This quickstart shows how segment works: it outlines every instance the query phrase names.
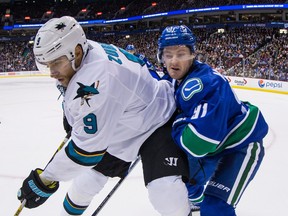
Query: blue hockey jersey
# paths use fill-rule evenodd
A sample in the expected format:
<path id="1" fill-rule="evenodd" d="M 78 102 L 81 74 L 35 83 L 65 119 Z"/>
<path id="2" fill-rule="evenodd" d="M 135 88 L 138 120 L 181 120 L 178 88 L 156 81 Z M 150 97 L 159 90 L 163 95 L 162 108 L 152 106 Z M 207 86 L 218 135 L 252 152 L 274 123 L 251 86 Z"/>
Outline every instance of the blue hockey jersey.
<path id="1" fill-rule="evenodd" d="M 227 79 L 207 65 L 198 61 L 194 61 L 190 71 L 183 81 L 176 87 L 175 94 L 176 101 L 179 112 L 173 125 L 172 135 L 175 142 L 187 152 L 195 157 L 202 157 L 206 155 L 211 155 L 219 153 L 223 151 L 242 147 L 252 142 L 260 141 L 264 138 L 268 131 L 268 126 L 263 117 L 259 109 L 255 106 L 247 102 L 241 102 L 234 93 Z"/>

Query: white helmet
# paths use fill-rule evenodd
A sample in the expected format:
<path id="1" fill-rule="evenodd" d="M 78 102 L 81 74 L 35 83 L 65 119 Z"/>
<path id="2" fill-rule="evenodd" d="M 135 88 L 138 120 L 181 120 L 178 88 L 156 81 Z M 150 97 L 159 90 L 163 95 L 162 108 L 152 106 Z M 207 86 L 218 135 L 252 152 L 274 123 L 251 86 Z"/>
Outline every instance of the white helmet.
<path id="1" fill-rule="evenodd" d="M 56 59 L 62 56 L 67 56 L 68 60 L 72 61 L 72 67 L 75 69 L 74 61 L 75 57 L 75 47 L 79 44 L 81 45 L 84 53 L 84 57 L 88 49 L 88 43 L 84 32 L 82 28 L 78 22 L 72 17 L 68 16 L 64 16 L 60 18 L 53 18 L 48 21 L 39 29 L 35 38 L 33 50 L 37 66 L 40 71 L 39 65 L 37 63 L 44 64 L 51 61 Z"/>

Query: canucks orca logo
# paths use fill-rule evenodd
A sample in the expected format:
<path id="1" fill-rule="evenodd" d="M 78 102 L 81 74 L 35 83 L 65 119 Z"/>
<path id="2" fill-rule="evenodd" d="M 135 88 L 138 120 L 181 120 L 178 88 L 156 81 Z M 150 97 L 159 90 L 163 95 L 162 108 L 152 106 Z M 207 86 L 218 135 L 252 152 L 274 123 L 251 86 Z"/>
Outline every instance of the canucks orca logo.
<path id="1" fill-rule="evenodd" d="M 197 93 L 202 91 L 203 87 L 203 84 L 201 80 L 197 78 L 191 78 L 186 81 L 182 88 L 181 93 L 183 100 L 187 101 L 192 98 L 193 95 Z"/>
<path id="2" fill-rule="evenodd" d="M 98 80 L 95 88 L 95 83 L 89 86 L 87 86 L 79 82 L 76 83 L 80 86 L 77 91 L 77 96 L 73 99 L 81 98 L 81 107 L 84 103 L 84 101 L 86 102 L 89 107 L 90 107 L 89 101 L 93 95 L 99 94 L 99 91 L 97 90 L 99 83 L 99 81 Z"/>

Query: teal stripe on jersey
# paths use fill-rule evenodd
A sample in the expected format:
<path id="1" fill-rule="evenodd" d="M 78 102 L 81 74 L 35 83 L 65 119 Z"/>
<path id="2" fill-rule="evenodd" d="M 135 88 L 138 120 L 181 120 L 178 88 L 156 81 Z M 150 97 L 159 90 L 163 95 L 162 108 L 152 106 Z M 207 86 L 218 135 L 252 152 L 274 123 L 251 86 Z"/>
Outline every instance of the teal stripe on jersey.
<path id="1" fill-rule="evenodd" d="M 250 144 L 247 150 L 247 153 L 245 158 L 243 162 L 239 173 L 236 179 L 234 186 L 231 191 L 230 195 L 227 202 L 231 205 L 235 207 L 237 204 L 241 196 L 249 181 L 249 179 L 253 173 L 254 170 L 257 165 L 257 162 L 259 158 L 259 154 L 261 150 L 259 144 L 260 146 L 260 144 L 256 142 Z"/>
<path id="2" fill-rule="evenodd" d="M 82 215 L 85 210 L 86 210 L 88 206 L 81 206 L 77 205 L 71 201 L 71 200 L 68 195 L 69 194 L 67 194 L 64 200 L 63 205 L 66 212 L 70 215 Z"/>
<path id="3" fill-rule="evenodd" d="M 95 165 L 101 161 L 106 151 L 106 150 L 99 151 L 95 152 L 87 152 L 80 148 L 76 146 L 72 139 L 68 144 L 65 149 L 65 151 L 68 157 L 76 163 L 85 166 L 91 166 Z"/>

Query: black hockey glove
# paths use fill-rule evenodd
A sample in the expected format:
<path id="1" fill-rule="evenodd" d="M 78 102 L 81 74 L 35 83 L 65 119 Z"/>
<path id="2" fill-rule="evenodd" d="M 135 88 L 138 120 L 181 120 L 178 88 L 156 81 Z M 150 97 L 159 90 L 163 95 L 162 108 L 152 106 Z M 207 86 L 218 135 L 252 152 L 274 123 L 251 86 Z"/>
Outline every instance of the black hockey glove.
<path id="1" fill-rule="evenodd" d="M 55 192 L 56 192 L 59 187 L 59 183 L 58 182 L 54 182 L 51 184 L 46 186 L 42 181 L 39 176 L 43 171 L 43 170 L 38 168 L 36 169 L 31 171 L 30 175 L 25 179 L 23 183 L 21 188 L 19 190 L 17 195 L 18 199 L 22 202 L 24 199 L 26 200 L 25 207 L 30 208 L 28 209 L 37 207 L 42 204 Z"/>

